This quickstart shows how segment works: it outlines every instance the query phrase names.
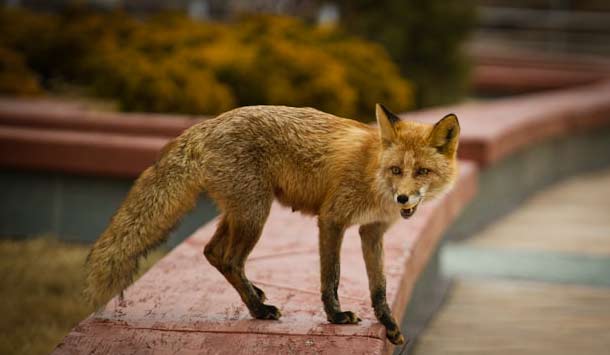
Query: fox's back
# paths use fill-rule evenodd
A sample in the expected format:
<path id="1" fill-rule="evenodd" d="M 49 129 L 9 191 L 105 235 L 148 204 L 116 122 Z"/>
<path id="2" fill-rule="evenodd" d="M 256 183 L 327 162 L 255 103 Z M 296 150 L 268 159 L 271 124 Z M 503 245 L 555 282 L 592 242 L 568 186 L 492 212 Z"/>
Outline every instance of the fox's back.
<path id="1" fill-rule="evenodd" d="M 327 191 L 333 184 L 333 177 L 350 158 L 349 145 L 356 146 L 359 140 L 369 137 L 372 131 L 370 127 L 359 122 L 339 117 L 310 108 L 297 108 L 281 106 L 250 106 L 236 109 L 204 122 L 194 128 L 193 138 L 202 140 L 201 149 L 206 172 L 205 184 L 212 194 L 221 195 L 232 199 L 232 191 L 239 195 L 244 190 L 252 191 L 262 185 L 269 184 L 265 188 L 271 189 L 279 201 L 303 212 L 317 213 Z"/>

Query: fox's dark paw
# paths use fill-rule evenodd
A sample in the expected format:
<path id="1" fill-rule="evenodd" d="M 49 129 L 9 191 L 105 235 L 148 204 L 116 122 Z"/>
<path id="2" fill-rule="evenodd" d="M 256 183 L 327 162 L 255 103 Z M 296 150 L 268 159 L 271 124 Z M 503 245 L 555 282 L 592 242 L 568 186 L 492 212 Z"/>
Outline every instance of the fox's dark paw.
<path id="1" fill-rule="evenodd" d="M 267 298 L 265 294 L 261 289 L 254 285 L 252 285 L 261 303 L 265 301 Z"/>
<path id="2" fill-rule="evenodd" d="M 258 319 L 267 320 L 276 320 L 280 318 L 281 317 L 281 313 L 278 308 L 272 305 L 266 305 L 262 304 L 260 308 L 256 310 L 255 314 L 253 314 L 254 317 Z"/>
<path id="3" fill-rule="evenodd" d="M 395 345 L 400 345 L 404 344 L 405 340 L 398 327 L 394 327 L 390 329 L 387 329 L 387 337 L 390 342 Z"/>
<path id="4" fill-rule="evenodd" d="M 338 312 L 331 315 L 328 315 L 328 321 L 334 324 L 357 324 L 357 323 L 362 320 L 354 313 L 350 311 L 347 311 L 343 312 Z"/>

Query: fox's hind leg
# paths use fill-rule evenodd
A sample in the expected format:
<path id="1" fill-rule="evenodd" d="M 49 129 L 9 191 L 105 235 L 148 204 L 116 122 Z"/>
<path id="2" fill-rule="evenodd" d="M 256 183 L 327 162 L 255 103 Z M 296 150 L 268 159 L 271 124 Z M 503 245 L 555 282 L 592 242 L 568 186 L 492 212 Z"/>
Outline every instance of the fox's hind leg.
<path id="1" fill-rule="evenodd" d="M 266 198 L 260 198 L 254 203 L 245 203 L 241 209 L 228 209 L 231 213 L 225 213 L 212 239 L 205 248 L 204 253 L 212 265 L 216 267 L 236 290 L 248 308 L 253 317 L 260 319 L 278 319 L 281 314 L 275 306 L 262 304 L 265 298 L 264 292 L 249 281 L 246 276 L 244 268 L 246 259 L 259 239 L 265 222 L 269 213 L 272 200 L 272 194 Z"/>

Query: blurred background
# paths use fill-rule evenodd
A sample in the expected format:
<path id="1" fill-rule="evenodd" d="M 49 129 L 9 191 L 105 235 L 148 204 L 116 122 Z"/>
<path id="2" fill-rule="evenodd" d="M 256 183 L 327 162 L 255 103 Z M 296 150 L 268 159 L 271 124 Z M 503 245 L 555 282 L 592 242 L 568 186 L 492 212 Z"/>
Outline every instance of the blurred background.
<path id="1" fill-rule="evenodd" d="M 369 1 L 225 1 L 203 0 L 166 1 L 42 1 L 8 0 L 2 10 L 1 93 L 22 96 L 48 95 L 93 97 L 108 100 L 111 108 L 126 111 L 167 112 L 213 115 L 237 106 L 260 104 L 310 105 L 337 114 L 369 120 L 372 102 L 381 100 L 398 112 L 435 105 L 452 103 L 470 96 L 506 93 L 510 88 L 495 87 L 484 80 L 490 65 L 501 66 L 501 60 L 547 60 L 559 66 L 563 57 L 591 64 L 609 54 L 610 6 L 606 1 L 533 0 L 511 1 L 492 0 L 435 2 L 405 1 L 385 1 L 381 4 Z"/>
<path id="2" fill-rule="evenodd" d="M 308 106 L 365 122 L 374 121 L 373 106 L 378 101 L 400 113 L 467 102 L 486 102 L 503 98 L 602 82 L 610 77 L 610 2 L 603 0 L 436 0 L 326 1 L 304 0 L 192 0 L 172 1 L 138 0 L 45 1 L 2 0 L 0 10 L 0 125 L 36 127 L 31 140 L 35 146 L 51 130 L 69 131 L 57 141 L 78 141 L 74 131 L 88 131 L 82 151 L 114 142 L 131 145 L 124 157 L 121 149 L 112 152 L 115 164 L 89 152 L 77 157 L 83 161 L 71 165 L 73 150 L 47 150 L 40 144 L 41 154 L 13 142 L 11 129 L 2 132 L 0 232 L 0 291 L 3 301 L 0 325 L 0 354 L 47 353 L 91 309 L 81 302 L 82 267 L 88 246 L 102 230 L 140 170 L 151 162 L 162 143 L 196 121 L 239 106 L 261 104 Z M 173 234 L 167 248 L 172 248 L 217 213 L 213 205 L 205 199 Z M 572 194 L 607 196 L 608 172 L 579 184 L 591 186 L 593 179 L 600 188 Z M 425 348 L 445 337 L 443 324 L 437 324 L 439 338 L 425 338 L 420 353 L 447 353 L 448 348 Z M 456 249 L 447 262 L 459 269 L 462 258 L 469 259 L 464 249 Z M 598 234 L 610 238 L 607 214 L 596 222 Z M 607 203 L 598 201 L 586 210 L 609 211 Z M 162 256 L 167 249 L 148 257 L 147 266 Z M 112 139 L 94 135 L 97 130 L 113 134 Z M 466 287 L 458 290 L 471 298 L 474 289 Z M 595 296 L 599 303 L 610 301 L 607 294 Z M 602 261 L 602 275 L 610 276 L 606 261 Z M 24 163 L 20 154 L 27 154 L 32 163 Z M 595 329 L 608 329 L 607 323 Z"/>

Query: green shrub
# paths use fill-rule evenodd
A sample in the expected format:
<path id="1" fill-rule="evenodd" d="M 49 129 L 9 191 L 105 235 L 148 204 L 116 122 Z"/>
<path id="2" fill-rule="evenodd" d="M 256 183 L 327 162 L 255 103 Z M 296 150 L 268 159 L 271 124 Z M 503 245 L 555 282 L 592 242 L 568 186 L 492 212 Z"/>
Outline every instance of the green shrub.
<path id="1" fill-rule="evenodd" d="M 13 29 L 8 29 L 6 46 L 22 53 L 31 67 L 47 83 L 57 78 L 89 87 L 94 94 L 119 100 L 121 109 L 131 111 L 175 112 L 193 114 L 217 114 L 237 106 L 260 104 L 278 104 L 296 106 L 311 106 L 336 114 L 366 120 L 372 119 L 374 102 L 384 102 L 398 112 L 411 108 L 413 100 L 411 88 L 381 46 L 349 36 L 336 30 L 312 27 L 294 18 L 269 16 L 246 17 L 229 24 L 193 21 L 180 14 L 168 13 L 141 20 L 119 13 L 94 13 L 80 10 L 69 12 L 61 16 L 35 15 L 23 11 L 10 13 Z M 20 15 L 25 23 L 32 23 L 50 33 L 39 39 L 33 33 L 19 29 Z M 30 45 L 37 40 L 41 47 Z"/>

